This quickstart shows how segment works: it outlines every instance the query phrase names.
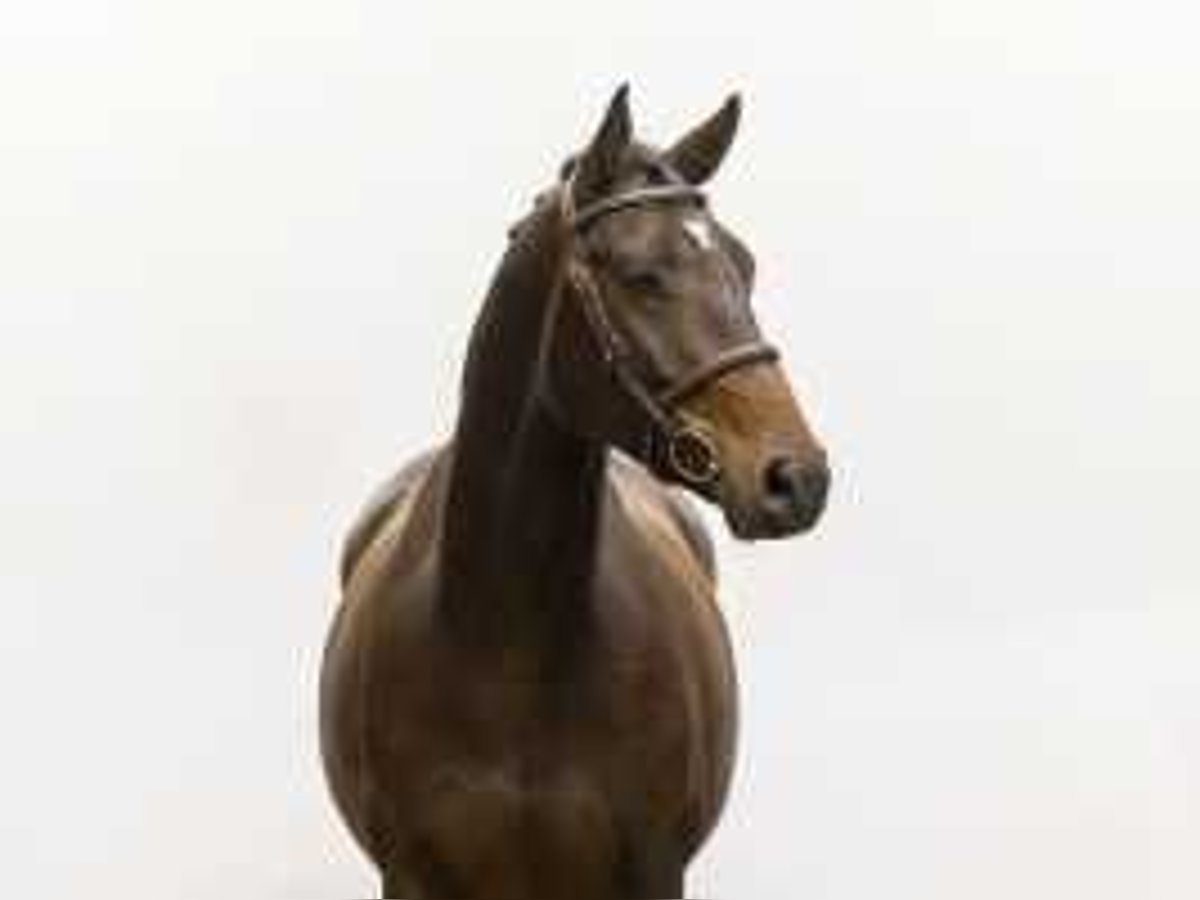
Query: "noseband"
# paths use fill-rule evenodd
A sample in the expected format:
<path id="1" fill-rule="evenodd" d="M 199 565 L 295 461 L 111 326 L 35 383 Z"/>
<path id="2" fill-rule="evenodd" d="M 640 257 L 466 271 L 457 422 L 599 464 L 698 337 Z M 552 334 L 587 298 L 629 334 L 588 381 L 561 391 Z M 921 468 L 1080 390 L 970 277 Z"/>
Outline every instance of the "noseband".
<path id="1" fill-rule="evenodd" d="M 712 358 L 687 371 L 657 393 L 649 389 L 637 373 L 634 352 L 613 325 L 607 313 L 592 270 L 575 258 L 568 265 L 568 276 L 581 301 L 585 319 L 600 348 L 603 361 L 626 396 L 631 399 L 645 417 L 643 452 L 645 461 L 661 466 L 693 487 L 711 487 L 721 476 L 720 458 L 713 438 L 702 426 L 685 420 L 679 413 L 679 405 L 715 381 L 735 370 L 778 360 L 777 349 L 757 338 L 720 350 Z M 597 221 L 618 210 L 686 201 L 705 203 L 705 193 L 686 182 L 647 187 L 604 198 L 575 211 L 572 204 L 572 185 L 569 181 L 561 187 L 567 221 L 575 234 L 581 234 Z"/>

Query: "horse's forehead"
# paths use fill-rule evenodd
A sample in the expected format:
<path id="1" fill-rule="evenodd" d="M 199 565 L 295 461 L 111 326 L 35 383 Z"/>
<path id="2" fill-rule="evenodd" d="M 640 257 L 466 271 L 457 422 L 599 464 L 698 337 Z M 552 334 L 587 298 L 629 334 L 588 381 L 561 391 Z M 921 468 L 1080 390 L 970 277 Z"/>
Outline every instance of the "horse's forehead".
<path id="1" fill-rule="evenodd" d="M 601 239 L 612 247 L 631 254 L 639 254 L 648 250 L 676 244 L 682 241 L 704 254 L 720 248 L 720 244 L 713 223 L 702 207 L 657 205 L 647 205 L 623 211 L 621 215 L 614 215 L 611 221 L 601 221 L 598 229 L 604 235 Z"/>

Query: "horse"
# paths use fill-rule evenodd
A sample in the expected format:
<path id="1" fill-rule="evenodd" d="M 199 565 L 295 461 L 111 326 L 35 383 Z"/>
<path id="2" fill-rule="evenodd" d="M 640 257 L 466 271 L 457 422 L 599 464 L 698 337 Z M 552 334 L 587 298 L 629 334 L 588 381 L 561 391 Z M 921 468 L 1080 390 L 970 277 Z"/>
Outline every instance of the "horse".
<path id="1" fill-rule="evenodd" d="M 635 140 L 626 85 L 615 93 L 596 132 L 514 227 L 469 340 L 452 438 L 408 464 L 370 502 L 345 542 L 341 569 L 343 592 L 325 649 L 320 684 L 321 748 L 330 792 L 353 837 L 378 868 L 385 897 L 513 900 L 682 897 L 686 866 L 715 826 L 726 800 L 735 754 L 738 691 L 729 637 L 717 603 L 713 548 L 689 495 L 717 505 L 735 538 L 779 538 L 810 529 L 822 514 L 830 481 L 828 457 L 795 400 L 776 351 L 763 337 L 750 306 L 755 260 L 746 246 L 711 214 L 702 187 L 717 170 L 736 133 L 742 105 L 737 94 L 666 150 Z"/>

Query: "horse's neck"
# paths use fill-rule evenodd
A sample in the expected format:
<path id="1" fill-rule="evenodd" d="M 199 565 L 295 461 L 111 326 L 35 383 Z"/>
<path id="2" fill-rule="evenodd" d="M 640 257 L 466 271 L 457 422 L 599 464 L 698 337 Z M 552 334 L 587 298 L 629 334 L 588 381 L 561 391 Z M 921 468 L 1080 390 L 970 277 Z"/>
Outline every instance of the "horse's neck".
<path id="1" fill-rule="evenodd" d="M 559 225 L 550 213 L 538 217 L 509 251 L 495 279 L 472 336 L 464 378 L 462 404 L 455 434 L 454 458 L 443 513 L 439 574 L 439 612 L 453 629 L 472 640 L 512 648 L 527 644 L 540 648 L 578 631 L 593 570 L 605 464 L 604 448 L 565 431 L 537 398 L 543 337 L 553 320 L 565 247 Z"/>

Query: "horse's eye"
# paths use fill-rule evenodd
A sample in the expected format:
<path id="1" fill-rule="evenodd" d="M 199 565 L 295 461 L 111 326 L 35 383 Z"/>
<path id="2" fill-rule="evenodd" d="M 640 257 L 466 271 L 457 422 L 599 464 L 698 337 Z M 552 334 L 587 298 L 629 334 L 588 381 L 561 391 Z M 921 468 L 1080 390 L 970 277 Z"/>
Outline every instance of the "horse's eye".
<path id="1" fill-rule="evenodd" d="M 661 297 L 665 292 L 666 285 L 663 277 L 658 271 L 646 269 L 632 271 L 621 276 L 620 280 L 625 287 L 633 292 Z"/>

